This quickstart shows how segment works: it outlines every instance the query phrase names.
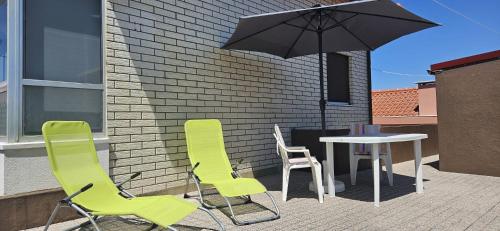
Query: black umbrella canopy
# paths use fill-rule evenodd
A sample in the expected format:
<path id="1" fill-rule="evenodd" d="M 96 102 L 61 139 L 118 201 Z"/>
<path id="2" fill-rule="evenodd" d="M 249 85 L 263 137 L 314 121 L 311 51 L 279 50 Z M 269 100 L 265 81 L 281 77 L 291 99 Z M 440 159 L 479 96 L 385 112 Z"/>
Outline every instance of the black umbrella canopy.
<path id="1" fill-rule="evenodd" d="M 318 31 L 321 30 L 323 34 L 323 52 L 351 51 L 360 50 L 372 50 L 402 36 L 438 25 L 416 15 L 389 0 L 365 0 L 333 5 L 314 7 L 310 8 L 249 16 L 241 17 L 235 31 L 222 48 L 226 49 L 247 50 L 267 53 L 286 58 L 290 58 L 318 53 Z"/>
<path id="2" fill-rule="evenodd" d="M 229 49 L 255 51 L 267 53 L 282 57 L 286 59 L 305 55 L 318 54 L 319 66 L 320 96 L 319 107 L 320 105 L 322 134 L 326 134 L 324 86 L 323 85 L 323 53 L 343 51 L 372 50 L 405 35 L 439 25 L 435 23 L 420 17 L 406 10 L 397 4 L 389 0 L 365 0 L 326 6 L 317 5 L 311 8 L 241 17 L 235 31 L 222 48 Z"/>

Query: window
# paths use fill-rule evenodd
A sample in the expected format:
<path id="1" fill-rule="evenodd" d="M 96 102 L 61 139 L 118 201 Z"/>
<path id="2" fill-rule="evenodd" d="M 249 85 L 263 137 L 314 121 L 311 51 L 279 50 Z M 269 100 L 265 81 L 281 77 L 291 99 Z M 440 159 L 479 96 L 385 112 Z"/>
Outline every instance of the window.
<path id="1" fill-rule="evenodd" d="M 331 102 L 350 103 L 350 90 L 349 81 L 350 77 L 349 70 L 349 57 L 347 56 L 335 53 L 328 53 L 327 56 L 327 81 L 328 101 Z"/>
<path id="2" fill-rule="evenodd" d="M 83 120 L 89 122 L 93 132 L 103 132 L 104 123 L 103 112 L 103 62 L 101 0 L 24 0 L 24 30 L 22 100 L 22 135 L 40 135 L 42 124 L 48 120 Z"/>
<path id="3" fill-rule="evenodd" d="M 84 120 L 89 122 L 94 132 L 103 133 L 105 126 L 104 82 L 103 53 L 104 48 L 102 32 L 105 24 L 103 17 L 105 1 L 101 0 L 0 0 L 0 141 L 17 142 L 21 139 L 27 141 L 40 138 L 42 124 L 48 120 Z"/>
<path id="4" fill-rule="evenodd" d="M 6 136 L 7 127 L 6 129 L 7 121 L 7 80 L 6 76 L 7 48 L 7 0 L 0 0 L 0 136 Z"/>

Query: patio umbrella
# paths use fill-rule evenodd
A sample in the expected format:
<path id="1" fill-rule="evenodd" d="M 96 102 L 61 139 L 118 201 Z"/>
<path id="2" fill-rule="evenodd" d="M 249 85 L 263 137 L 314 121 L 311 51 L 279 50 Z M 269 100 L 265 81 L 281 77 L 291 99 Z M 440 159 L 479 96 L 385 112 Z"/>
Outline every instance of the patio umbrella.
<path id="1" fill-rule="evenodd" d="M 319 64 L 320 96 L 319 106 L 320 104 L 322 134 L 325 135 L 325 105 L 323 79 L 323 53 L 343 51 L 372 50 L 402 36 L 439 25 L 435 23 L 420 17 L 406 10 L 399 5 L 389 0 L 366 0 L 325 6 L 317 5 L 311 8 L 271 13 L 241 17 L 236 29 L 229 40 L 223 45 L 222 49 L 229 49 L 255 51 L 276 55 L 286 59 L 304 55 L 318 54 Z"/>

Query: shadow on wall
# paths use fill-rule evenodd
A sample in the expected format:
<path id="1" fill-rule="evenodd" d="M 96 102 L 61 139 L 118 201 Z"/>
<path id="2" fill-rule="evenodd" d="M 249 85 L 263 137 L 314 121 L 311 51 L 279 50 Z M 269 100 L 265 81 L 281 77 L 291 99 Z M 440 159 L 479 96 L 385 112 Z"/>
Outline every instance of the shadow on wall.
<path id="1" fill-rule="evenodd" d="M 385 133 L 423 133 L 428 135 L 428 138 L 422 141 L 422 156 L 424 157 L 438 154 L 438 136 L 437 125 L 382 125 L 381 131 Z M 414 160 L 413 142 L 399 142 L 397 143 L 392 143 L 391 145 L 392 157 L 393 163 L 398 163 L 410 160 Z"/>
<path id="2" fill-rule="evenodd" d="M 215 4 L 208 2 L 202 4 L 230 12 L 231 16 L 206 12 L 188 12 L 198 7 L 186 1 L 180 8 L 171 3 L 160 3 L 161 7 L 131 1 L 108 1 L 106 62 L 107 66 L 109 135 L 111 139 L 110 169 L 111 175 L 115 180 L 120 180 L 139 170 L 143 174 L 124 188 L 132 188 L 131 192 L 137 194 L 148 193 L 182 185 L 190 165 L 186 153 L 183 125 L 187 119 L 212 118 L 220 119 L 223 125 L 226 147 L 232 161 L 244 159 L 240 169 L 254 171 L 280 165 L 281 161 L 275 153 L 275 141 L 271 133 L 275 122 L 285 129 L 298 126 L 319 127 L 319 113 L 310 113 L 317 110 L 317 97 L 310 97 L 319 93 L 316 57 L 304 57 L 288 60 L 269 55 L 256 55 L 249 52 L 227 51 L 219 49 L 237 23 L 237 15 L 245 15 L 304 7 L 311 4 L 301 1 L 293 2 L 280 0 L 263 7 L 225 1 Z M 145 7 L 140 11 L 137 6 Z"/>
<path id="3" fill-rule="evenodd" d="M 176 82 L 175 78 L 170 79 L 165 78 L 165 72 L 175 70 L 174 66 L 165 64 L 168 54 L 164 51 L 163 58 L 158 55 L 159 50 L 154 49 L 155 43 L 155 35 L 141 32 L 141 22 L 129 22 L 129 15 L 114 15 L 112 10 L 108 10 L 107 47 L 106 58 L 108 133 L 111 140 L 110 149 L 110 175 L 115 182 L 127 179 L 132 173 L 141 172 L 140 176 L 123 186 L 135 194 L 141 194 L 166 188 L 168 181 L 177 180 L 177 174 L 168 175 L 166 169 L 179 167 L 178 159 L 184 159 L 177 155 L 167 156 L 168 152 L 177 153 L 178 139 L 176 132 L 180 129 L 176 124 L 168 124 L 166 113 L 171 112 L 178 116 L 177 106 L 179 101 L 170 99 L 178 96 L 176 92 L 170 93 L 166 92 L 166 87 Z M 172 140 L 172 144 L 166 146 L 166 140 Z M 175 132 L 167 133 L 167 127 Z M 170 57 L 175 59 L 175 53 Z"/>
<path id="4" fill-rule="evenodd" d="M 257 63 L 263 62 L 262 57 L 241 52 L 223 51 L 218 48 L 218 41 L 209 41 L 203 45 L 184 41 L 184 34 L 175 34 L 175 27 L 154 33 L 148 30 L 142 31 L 148 20 L 142 21 L 123 14 L 114 15 L 111 9 L 108 15 L 107 53 L 106 57 L 107 67 L 109 135 L 111 139 L 110 152 L 110 174 L 116 182 L 124 179 L 134 172 L 142 172 L 140 177 L 126 185 L 135 194 L 143 194 L 183 185 L 186 173 L 190 166 L 187 159 L 183 126 L 186 119 L 215 118 L 222 120 L 227 151 L 232 161 L 245 159 L 239 169 L 252 170 L 273 167 L 281 162 L 275 153 L 275 143 L 272 133 L 273 123 L 297 124 L 299 120 L 287 112 L 301 109 L 307 121 L 313 121 L 316 116 L 306 112 L 312 107 L 310 102 L 304 100 L 302 103 L 284 104 L 280 96 L 287 86 L 282 84 L 282 79 L 293 78 L 281 72 L 292 63 L 269 58 L 263 58 L 271 67 L 258 67 Z M 255 65 L 257 75 L 246 68 Z M 214 38 L 229 36 L 224 34 L 213 34 Z M 283 78 L 274 81 L 274 74 Z M 294 61 L 304 63 L 305 57 Z M 297 98 L 302 95 L 302 91 L 296 91 Z M 254 122 L 268 120 L 268 124 Z M 166 36 L 165 33 L 172 33 L 176 36 Z M 310 92 L 315 92 L 316 88 L 309 88 Z M 259 81 L 263 77 L 267 82 Z M 279 86 L 280 90 L 272 89 Z"/>

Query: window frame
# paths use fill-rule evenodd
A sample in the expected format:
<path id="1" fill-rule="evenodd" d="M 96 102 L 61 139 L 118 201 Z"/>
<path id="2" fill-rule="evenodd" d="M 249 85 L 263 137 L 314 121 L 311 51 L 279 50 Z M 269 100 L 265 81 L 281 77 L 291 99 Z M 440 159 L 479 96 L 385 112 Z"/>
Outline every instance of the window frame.
<path id="1" fill-rule="evenodd" d="M 352 82 L 351 84 L 352 77 L 352 73 L 351 68 L 353 64 L 352 55 L 353 54 L 341 52 L 331 52 L 338 55 L 346 56 L 347 60 L 347 65 L 348 63 L 347 70 L 347 78 L 348 96 L 348 100 L 347 102 L 341 101 L 330 101 L 328 95 L 328 83 L 328 65 L 326 65 L 327 69 L 326 88 L 326 98 L 327 105 L 349 106 L 353 105 L 352 104 L 352 91 L 351 93 L 352 87 Z M 328 63 L 328 55 L 326 56 L 327 60 L 326 60 Z"/>
<path id="2" fill-rule="evenodd" d="M 7 95 L 6 100 L 6 127 L 5 135 L 0 135 L 0 142 L 4 142 L 8 141 L 9 127 L 9 93 L 10 89 L 9 84 L 9 67 L 11 52 L 12 49 L 8 49 L 12 41 L 12 37 L 8 36 L 13 33 L 9 31 L 13 29 L 12 24 L 13 20 L 10 18 L 14 16 L 12 14 L 11 9 L 13 5 L 16 1 L 14 0 L 6 0 L 7 7 L 6 12 L 7 21 L 6 24 L 6 32 L 7 42 L 6 46 L 5 71 L 5 81 L 3 81 L 6 86 Z"/>
<path id="3" fill-rule="evenodd" d="M 7 0 L 8 13 L 7 32 L 8 45 L 7 54 L 7 133 L 6 141 L 9 143 L 22 142 L 42 141 L 42 135 L 23 135 L 23 118 L 24 114 L 23 95 L 23 86 L 30 86 L 51 87 L 102 90 L 102 132 L 98 132 L 94 133 L 94 138 L 107 138 L 107 129 L 106 80 L 106 10 L 106 0 L 99 0 L 101 5 L 101 72 L 102 84 L 81 83 L 30 79 L 24 79 L 24 28 L 25 0 Z M 3 141 L 0 137 L 0 141 Z"/>

